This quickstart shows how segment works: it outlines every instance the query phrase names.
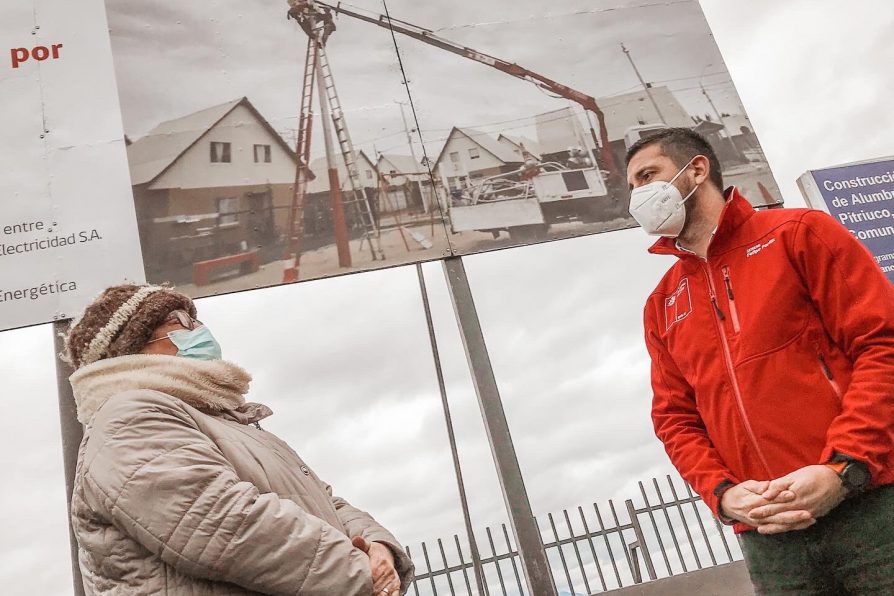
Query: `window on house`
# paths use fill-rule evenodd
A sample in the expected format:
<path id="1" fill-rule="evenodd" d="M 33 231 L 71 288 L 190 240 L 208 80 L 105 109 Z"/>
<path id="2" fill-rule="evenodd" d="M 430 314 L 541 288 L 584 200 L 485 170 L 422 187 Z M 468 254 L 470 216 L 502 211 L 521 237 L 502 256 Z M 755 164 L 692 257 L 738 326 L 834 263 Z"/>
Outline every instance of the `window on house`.
<path id="1" fill-rule="evenodd" d="M 480 152 L 478 148 L 469 148 L 469 153 L 470 159 L 478 159 L 480 156 Z"/>
<path id="2" fill-rule="evenodd" d="M 459 152 L 451 152 L 450 154 L 450 158 L 453 163 L 457 164 L 461 161 L 460 160 Z"/>
<path id="3" fill-rule="evenodd" d="M 373 177 L 373 173 L 371 170 L 365 170 L 366 176 L 367 179 L 372 179 Z"/>
<path id="4" fill-rule="evenodd" d="M 231 143 L 227 142 L 210 142 L 210 161 L 213 163 L 231 163 Z"/>
<path id="5" fill-rule="evenodd" d="M 217 198 L 217 209 L 219 216 L 219 225 L 223 225 L 234 224 L 238 222 L 238 218 L 239 202 L 238 197 Z"/>
<path id="6" fill-rule="evenodd" d="M 256 144 L 253 146 L 254 162 L 257 163 L 271 163 L 271 146 L 263 144 Z"/>

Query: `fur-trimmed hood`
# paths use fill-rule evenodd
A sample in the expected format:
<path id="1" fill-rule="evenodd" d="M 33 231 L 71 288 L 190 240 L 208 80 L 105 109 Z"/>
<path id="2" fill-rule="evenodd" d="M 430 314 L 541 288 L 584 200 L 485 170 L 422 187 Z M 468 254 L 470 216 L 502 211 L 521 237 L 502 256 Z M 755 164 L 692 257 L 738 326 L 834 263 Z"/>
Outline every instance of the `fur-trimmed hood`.
<path id="1" fill-rule="evenodd" d="M 137 354 L 104 359 L 78 369 L 70 378 L 77 407 L 78 421 L 87 424 L 97 411 L 113 396 L 131 390 L 154 390 L 173 396 L 198 409 L 210 413 L 230 413 L 232 417 L 243 423 L 253 422 L 272 414 L 268 407 L 255 404 L 246 404 L 244 397 L 248 390 L 251 379 L 250 374 L 237 365 L 226 361 L 205 361 L 175 356 Z"/>

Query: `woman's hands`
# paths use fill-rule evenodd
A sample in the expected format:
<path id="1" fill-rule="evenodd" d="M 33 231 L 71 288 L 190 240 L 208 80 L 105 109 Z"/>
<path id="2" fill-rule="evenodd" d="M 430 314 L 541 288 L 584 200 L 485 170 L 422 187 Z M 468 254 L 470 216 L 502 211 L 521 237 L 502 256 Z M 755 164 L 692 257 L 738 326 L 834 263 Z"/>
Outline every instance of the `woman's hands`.
<path id="1" fill-rule="evenodd" d="M 371 542 L 360 536 L 356 536 L 351 539 L 354 546 L 368 555 L 370 560 L 370 567 L 373 579 L 373 596 L 398 596 L 400 592 L 401 582 L 395 567 L 394 557 L 390 549 L 385 545 L 375 542 Z"/>

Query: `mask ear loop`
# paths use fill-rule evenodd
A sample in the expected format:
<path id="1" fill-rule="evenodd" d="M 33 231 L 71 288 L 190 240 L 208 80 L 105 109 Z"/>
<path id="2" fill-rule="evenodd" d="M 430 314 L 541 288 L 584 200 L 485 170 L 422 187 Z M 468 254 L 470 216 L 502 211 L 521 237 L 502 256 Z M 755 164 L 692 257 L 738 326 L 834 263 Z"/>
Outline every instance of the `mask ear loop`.
<path id="1" fill-rule="evenodd" d="M 672 184 L 692 163 L 697 156 L 694 156 L 667 184 Z M 681 201 L 681 205 L 685 203 L 694 193 L 701 185 L 696 185 L 691 192 L 684 197 Z M 663 225 L 672 217 L 673 213 L 671 213 L 663 220 L 658 224 L 658 228 Z"/>
<path id="2" fill-rule="evenodd" d="M 682 199 L 682 203 L 685 203 L 697 190 L 701 186 L 698 183 L 692 190 L 688 195 Z M 677 177 L 691 165 L 695 158 L 699 155 L 693 157 L 681 171 L 677 175 L 674 179 Z"/>
<path id="3" fill-rule="evenodd" d="M 671 184 L 690 166 L 696 157 L 700 156 L 696 155 L 687 162 L 688 163 L 682 167 L 678 172 L 669 182 Z"/>

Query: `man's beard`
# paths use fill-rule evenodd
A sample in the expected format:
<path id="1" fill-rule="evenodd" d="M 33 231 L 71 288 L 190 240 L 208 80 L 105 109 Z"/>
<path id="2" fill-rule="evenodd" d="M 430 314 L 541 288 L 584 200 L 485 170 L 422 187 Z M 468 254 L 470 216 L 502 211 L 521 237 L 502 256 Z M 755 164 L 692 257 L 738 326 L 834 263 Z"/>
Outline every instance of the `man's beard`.
<path id="1" fill-rule="evenodd" d="M 685 239 L 694 223 L 698 224 L 698 219 L 697 215 L 699 211 L 700 202 L 697 189 L 683 204 L 684 214 L 684 223 L 680 233 L 678 239 L 682 238 Z M 684 192 L 680 191 L 683 197 L 687 196 L 697 185 L 693 184 Z"/>

